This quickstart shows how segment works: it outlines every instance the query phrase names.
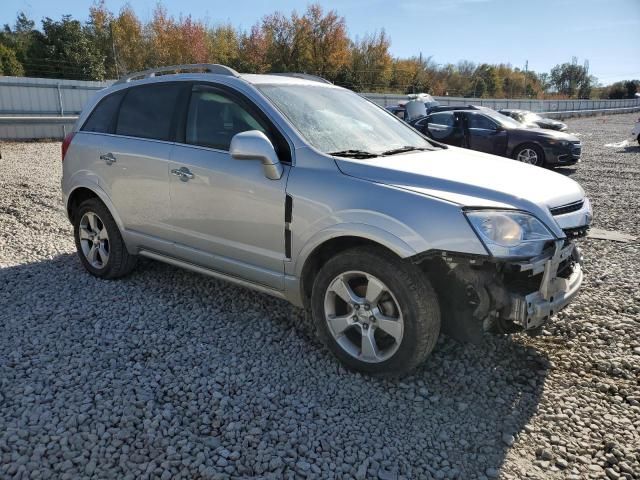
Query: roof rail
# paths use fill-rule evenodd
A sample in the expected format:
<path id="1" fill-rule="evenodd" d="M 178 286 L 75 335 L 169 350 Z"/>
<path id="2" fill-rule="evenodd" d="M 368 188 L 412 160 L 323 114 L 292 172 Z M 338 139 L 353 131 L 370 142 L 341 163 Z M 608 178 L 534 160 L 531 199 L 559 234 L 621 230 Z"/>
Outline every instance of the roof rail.
<path id="1" fill-rule="evenodd" d="M 270 75 L 285 76 L 297 78 L 320 82 L 329 84 L 333 83 L 322 77 L 314 75 L 304 73 L 288 72 L 281 73 L 273 73 Z"/>
<path id="2" fill-rule="evenodd" d="M 231 68 L 220 64 L 185 64 L 183 65 L 177 65 L 160 67 L 138 72 L 131 73 L 119 79 L 114 85 L 131 82 L 131 81 L 146 78 L 150 78 L 154 77 L 158 74 L 183 73 L 197 71 L 203 71 L 207 73 L 233 76 L 237 77 L 241 76 L 238 72 Z"/>

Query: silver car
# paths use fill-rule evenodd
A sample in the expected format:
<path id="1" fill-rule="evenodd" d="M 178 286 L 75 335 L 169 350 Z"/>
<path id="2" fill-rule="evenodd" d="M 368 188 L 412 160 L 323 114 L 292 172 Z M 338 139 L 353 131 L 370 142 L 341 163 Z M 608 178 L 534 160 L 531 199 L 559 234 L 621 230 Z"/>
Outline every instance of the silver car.
<path id="1" fill-rule="evenodd" d="M 148 257 L 280 297 L 311 312 L 319 335 L 336 357 L 350 368 L 373 374 L 404 374 L 420 364 L 432 350 L 441 331 L 472 340 L 490 332 L 536 331 L 577 294 L 582 281 L 581 258 L 572 238 L 585 234 L 592 217 L 591 206 L 580 185 L 565 176 L 508 159 L 434 143 L 385 110 L 358 95 L 316 77 L 299 74 L 277 75 L 240 74 L 219 64 L 169 67 L 131 75 L 100 92 L 79 118 L 76 128 L 64 141 L 62 191 L 80 259 L 90 274 L 107 279 L 121 277 L 133 270 L 138 256 Z"/>

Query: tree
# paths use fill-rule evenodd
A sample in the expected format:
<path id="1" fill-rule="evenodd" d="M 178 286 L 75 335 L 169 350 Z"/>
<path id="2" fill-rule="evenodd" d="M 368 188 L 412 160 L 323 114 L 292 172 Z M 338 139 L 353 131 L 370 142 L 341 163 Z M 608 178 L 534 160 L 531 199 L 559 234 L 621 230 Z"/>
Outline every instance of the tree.
<path id="1" fill-rule="evenodd" d="M 268 60 L 268 40 L 265 34 L 257 23 L 251 29 L 250 33 L 242 36 L 240 42 L 240 55 L 239 62 L 241 70 L 244 71 L 259 73 L 264 73 L 271 70 L 272 67 Z"/>
<path id="2" fill-rule="evenodd" d="M 233 68 L 241 68 L 241 59 L 242 37 L 238 31 L 230 24 L 223 24 L 210 29 L 207 33 L 208 37 L 209 58 L 211 62 L 227 65 Z"/>
<path id="3" fill-rule="evenodd" d="M 389 52 L 390 41 L 384 30 L 369 35 L 365 35 L 361 40 L 356 39 L 351 48 L 352 53 L 351 70 L 351 82 L 354 89 L 361 90 L 381 90 L 387 87 L 390 83 L 392 71 L 392 58 Z"/>
<path id="4" fill-rule="evenodd" d="M 0 45 L 0 75 L 13 76 L 20 76 L 24 75 L 24 70 L 22 64 L 18 60 L 15 51 L 1 44 Z"/>
<path id="5" fill-rule="evenodd" d="M 113 18 L 113 14 L 105 8 L 104 0 L 99 0 L 90 7 L 89 16 L 89 20 L 86 27 L 87 32 L 99 54 L 104 59 L 105 71 L 106 78 L 118 78 L 119 72 L 115 57 L 115 46 L 112 28 Z"/>
<path id="6" fill-rule="evenodd" d="M 553 67 L 550 73 L 550 82 L 556 91 L 571 98 L 572 97 L 588 98 L 590 94 L 592 86 L 595 82 L 595 78 L 590 76 L 588 72 L 588 68 L 577 64 L 577 59 L 575 56 L 570 63 L 566 63 Z"/>
<path id="7" fill-rule="evenodd" d="M 111 28 L 112 28 L 115 53 L 115 59 L 118 65 L 118 71 L 124 73 L 143 70 L 147 64 L 148 46 L 143 34 L 143 26 L 130 6 L 128 5 L 121 9 L 117 17 L 112 21 Z"/>
<path id="8" fill-rule="evenodd" d="M 34 66 L 30 68 L 30 72 L 35 72 L 39 76 L 55 78 L 70 78 L 92 80 L 100 80 L 105 78 L 106 69 L 99 49 L 94 42 L 87 28 L 82 25 L 78 20 L 74 20 L 66 14 L 59 22 L 47 17 L 42 22 L 42 32 L 37 32 L 27 54 Z"/>
<path id="9" fill-rule="evenodd" d="M 350 58 L 349 49 L 349 44 L 344 17 L 339 17 L 334 9 L 324 14 L 322 7 L 317 4 L 311 4 L 301 19 L 300 31 L 306 38 L 301 41 L 303 47 L 308 49 L 303 58 L 307 62 L 300 62 L 305 70 L 318 75 L 334 78 L 339 70 L 346 66 Z"/>

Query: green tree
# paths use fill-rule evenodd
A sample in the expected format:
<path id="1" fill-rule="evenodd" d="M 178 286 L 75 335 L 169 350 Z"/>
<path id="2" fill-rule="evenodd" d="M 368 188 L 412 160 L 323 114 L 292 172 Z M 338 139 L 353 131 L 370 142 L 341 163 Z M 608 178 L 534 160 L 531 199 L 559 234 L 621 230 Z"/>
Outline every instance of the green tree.
<path id="1" fill-rule="evenodd" d="M 93 41 L 88 29 L 79 22 L 66 15 L 59 22 L 47 17 L 42 22 L 43 31 L 37 33 L 36 38 L 30 47 L 28 54 L 30 61 L 35 63 L 38 76 L 54 78 L 69 78 L 89 80 L 100 80 L 105 78 L 105 59 Z"/>
<path id="2" fill-rule="evenodd" d="M 590 76 L 586 66 L 578 65 L 576 57 L 574 57 L 571 63 L 566 63 L 553 67 L 550 73 L 550 82 L 557 92 L 568 97 L 572 97 L 589 98 L 592 87 L 596 79 Z"/>
<path id="3" fill-rule="evenodd" d="M 13 76 L 20 76 L 24 75 L 24 70 L 22 64 L 18 60 L 15 51 L 4 45 L 0 44 L 0 75 Z"/>

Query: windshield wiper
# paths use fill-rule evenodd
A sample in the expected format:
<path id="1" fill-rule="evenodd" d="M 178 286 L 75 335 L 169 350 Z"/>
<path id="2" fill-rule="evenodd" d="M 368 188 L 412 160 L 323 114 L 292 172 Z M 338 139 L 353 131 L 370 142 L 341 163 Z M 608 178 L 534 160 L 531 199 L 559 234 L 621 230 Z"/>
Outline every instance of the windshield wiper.
<path id="1" fill-rule="evenodd" d="M 334 152 L 330 152 L 329 155 L 350 158 L 362 159 L 378 157 L 379 155 L 374 153 L 356 149 L 350 149 L 346 150 Z"/>
<path id="2" fill-rule="evenodd" d="M 407 152 L 414 151 L 422 151 L 427 150 L 427 149 L 423 147 L 407 146 L 403 146 L 398 148 L 385 151 L 381 153 L 382 156 L 386 156 L 391 155 Z"/>

